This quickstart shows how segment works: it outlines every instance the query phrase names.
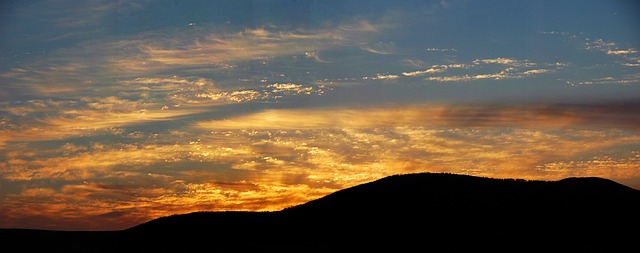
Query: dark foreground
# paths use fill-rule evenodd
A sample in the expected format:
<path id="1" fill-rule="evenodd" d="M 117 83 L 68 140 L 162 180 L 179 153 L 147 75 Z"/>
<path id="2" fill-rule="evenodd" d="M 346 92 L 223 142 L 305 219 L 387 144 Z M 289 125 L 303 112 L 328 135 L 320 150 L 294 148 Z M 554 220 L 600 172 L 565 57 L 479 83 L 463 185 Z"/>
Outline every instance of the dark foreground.
<path id="1" fill-rule="evenodd" d="M 634 252 L 640 244 L 640 191 L 602 178 L 570 178 L 558 181 L 532 181 L 486 178 L 452 174 L 421 173 L 387 177 L 373 182 L 342 190 L 317 200 L 275 212 L 202 212 L 161 218 L 122 231 L 76 232 L 9 229 L 0 229 L 1 248 L 15 252 L 372 252 L 590 252 Z"/>

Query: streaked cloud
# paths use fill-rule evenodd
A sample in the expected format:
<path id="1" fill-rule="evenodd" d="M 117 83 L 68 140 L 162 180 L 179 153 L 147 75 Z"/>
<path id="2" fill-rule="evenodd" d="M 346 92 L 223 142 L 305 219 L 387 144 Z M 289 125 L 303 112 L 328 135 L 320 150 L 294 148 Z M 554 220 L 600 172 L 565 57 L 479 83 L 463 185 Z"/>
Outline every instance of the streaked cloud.
<path id="1" fill-rule="evenodd" d="M 426 75 L 431 75 L 423 79 L 428 81 L 449 82 L 464 82 L 487 79 L 499 80 L 506 79 L 515 79 L 526 78 L 541 74 L 552 73 L 562 68 L 567 64 L 561 63 L 536 63 L 526 60 L 519 60 L 507 58 L 491 58 L 487 59 L 477 59 L 467 64 L 460 63 L 444 65 L 434 65 L 428 69 L 401 73 L 408 77 Z M 496 65 L 500 66 L 495 73 L 478 73 L 478 72 L 496 68 L 491 65 Z M 459 74 L 446 74 L 446 72 L 454 69 L 461 70 L 467 70 Z"/>
<path id="2" fill-rule="evenodd" d="M 624 152 L 621 154 L 612 155 L 598 155 L 574 160 L 570 160 L 551 162 L 537 166 L 537 169 L 542 172 L 553 173 L 562 172 L 564 177 L 580 177 L 585 176 L 608 177 L 612 176 L 602 170 L 614 169 L 617 177 L 624 178 L 631 178 L 636 177 L 636 171 L 640 164 L 640 153 L 636 150 Z"/>
<path id="3" fill-rule="evenodd" d="M 429 52 L 455 52 L 458 50 L 454 48 L 427 48 L 426 50 Z"/>
<path id="4" fill-rule="evenodd" d="M 638 51 L 634 49 L 619 49 L 615 50 L 609 50 L 608 49 L 607 54 L 614 55 L 619 55 L 634 54 L 638 53 Z"/>
<path id="5" fill-rule="evenodd" d="M 517 127 L 550 128 L 584 127 L 588 126 L 595 127 L 612 126 L 637 131 L 636 123 L 640 123 L 640 117 L 635 116 L 636 103 L 613 105 L 547 105 L 513 106 L 469 105 L 470 106 L 425 105 L 391 108 L 370 108 L 365 110 L 347 109 L 330 109 L 324 108 L 315 110 L 311 109 L 299 110 L 268 110 L 249 115 L 221 120 L 199 122 L 197 126 L 204 129 L 295 129 L 348 127 L 349 128 L 366 128 L 389 127 L 409 125 L 440 127 Z"/>
<path id="6" fill-rule="evenodd" d="M 370 79 L 375 80 L 390 80 L 397 79 L 401 76 L 398 75 L 390 74 L 376 74 L 375 76 Z M 370 78 L 368 78 L 368 77 L 364 77 L 365 80 Z"/>
<path id="7" fill-rule="evenodd" d="M 547 73 L 553 71 L 549 69 L 534 69 L 530 70 L 527 70 L 521 73 L 524 75 L 531 75 Z"/>
<path id="8" fill-rule="evenodd" d="M 368 44 L 362 45 L 361 48 L 366 51 L 371 53 L 378 54 L 386 55 L 387 54 L 392 54 L 396 52 L 396 46 L 394 42 L 376 42 L 378 43 Z"/>
<path id="9" fill-rule="evenodd" d="M 329 28 L 306 31 L 302 30 L 298 31 L 286 32 L 265 28 L 247 29 L 240 32 L 229 34 L 223 34 L 199 35 L 196 39 L 188 37 L 178 41 L 174 38 L 162 41 L 147 41 L 143 44 L 138 45 L 139 52 L 133 55 L 111 58 L 110 63 L 116 70 L 134 73 L 157 72 L 165 69 L 186 68 L 201 68 L 205 66 L 216 68 L 222 64 L 243 61 L 248 61 L 260 58 L 269 59 L 277 57 L 296 55 L 305 55 L 309 58 L 322 62 L 318 56 L 319 51 L 367 43 L 371 37 L 379 33 L 385 26 L 361 20 L 354 23 L 340 25 L 336 28 Z"/>
<path id="10" fill-rule="evenodd" d="M 468 66 L 464 64 L 449 64 L 447 65 L 434 65 L 432 66 L 428 69 L 409 72 L 403 72 L 402 74 L 405 76 L 416 76 L 428 74 L 439 73 L 444 72 L 448 69 L 453 68 L 458 68 L 463 69 L 468 68 Z"/>
<path id="11" fill-rule="evenodd" d="M 473 61 L 474 64 L 482 64 L 480 63 L 489 64 L 499 64 L 512 66 L 517 65 L 521 65 L 516 63 L 520 62 L 515 60 L 507 58 L 495 58 L 493 59 L 478 59 Z"/>
<path id="12" fill-rule="evenodd" d="M 91 40 L 79 44 L 72 48 L 59 49 L 48 54 L 46 58 L 32 62 L 25 66 L 13 68 L 0 74 L 0 78 L 5 78 L 8 86 L 25 93 L 46 94 L 57 93 L 61 95 L 109 91 L 113 88 L 120 89 L 119 85 L 142 85 L 151 82 L 179 85 L 179 80 L 168 80 L 165 76 L 174 76 L 176 72 L 192 74 L 178 78 L 191 78 L 191 82 L 198 80 L 206 82 L 211 82 L 206 77 L 198 76 L 204 73 L 233 71 L 239 63 L 259 60 L 265 62 L 284 56 L 304 55 L 317 62 L 328 62 L 318 56 L 321 51 L 354 46 L 365 44 L 380 34 L 388 25 L 377 24 L 364 20 L 358 20 L 351 23 L 345 23 L 337 26 L 306 30 L 285 31 L 274 28 L 259 28 L 223 33 L 212 28 L 203 33 L 190 30 L 172 31 L 171 37 L 162 32 L 147 33 L 133 36 L 127 39 Z M 173 74 L 163 74 L 168 71 Z"/>
<path id="13" fill-rule="evenodd" d="M 140 101 L 134 101 L 112 97 L 104 98 L 84 98 L 79 100 L 52 102 L 35 100 L 21 108 L 6 109 L 9 114 L 4 115 L 2 125 L 0 141 L 0 151 L 7 151 L 11 149 L 14 143 L 51 141 L 86 136 L 117 136 L 122 133 L 124 128 L 132 125 L 163 121 L 169 120 L 176 117 L 202 112 L 203 108 L 173 108 L 169 110 L 159 105 L 147 105 Z"/>
<path id="14" fill-rule="evenodd" d="M 571 84 L 576 85 L 634 85 L 640 83 L 640 78 L 632 76 L 622 79 L 618 79 L 611 77 L 600 78 L 594 79 L 590 81 L 581 81 L 573 83 Z"/>

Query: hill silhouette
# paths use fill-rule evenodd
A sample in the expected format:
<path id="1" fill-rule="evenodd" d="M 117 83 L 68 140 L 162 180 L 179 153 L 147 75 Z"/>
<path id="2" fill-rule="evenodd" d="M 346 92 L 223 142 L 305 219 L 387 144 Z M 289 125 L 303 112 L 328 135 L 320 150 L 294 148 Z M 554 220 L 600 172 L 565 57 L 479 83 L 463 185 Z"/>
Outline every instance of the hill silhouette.
<path id="1" fill-rule="evenodd" d="M 322 198 L 274 212 L 200 212 L 163 217 L 120 231 L 86 232 L 73 232 L 9 229 L 0 230 L 0 243 L 19 247 L 45 245 L 51 250 L 61 252 L 308 252 L 384 251 L 397 252 L 461 252 L 484 251 L 517 252 L 627 252 L 636 247 L 640 239 L 640 191 L 603 178 L 571 178 L 555 181 L 539 181 L 489 178 L 445 173 L 417 173 L 391 176 L 335 192 Z"/>

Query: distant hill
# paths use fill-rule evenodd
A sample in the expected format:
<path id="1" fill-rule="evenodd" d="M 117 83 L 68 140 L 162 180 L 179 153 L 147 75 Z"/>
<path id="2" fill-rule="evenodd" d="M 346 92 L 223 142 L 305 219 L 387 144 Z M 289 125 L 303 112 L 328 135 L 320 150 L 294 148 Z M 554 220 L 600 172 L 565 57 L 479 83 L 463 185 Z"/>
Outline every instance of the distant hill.
<path id="1" fill-rule="evenodd" d="M 525 252 L 626 252 L 636 248 L 640 242 L 640 191 L 603 178 L 569 178 L 557 181 L 531 181 L 515 179 L 500 179 L 443 173 L 419 173 L 391 176 L 335 192 L 317 200 L 275 212 L 200 212 L 159 218 L 122 231 L 88 232 L 38 231 L 30 230 L 0 230 L 0 242 L 4 245 L 49 245 L 50 250 L 94 252 L 362 252 L 374 251 L 401 252 L 472 252 L 476 251 Z"/>

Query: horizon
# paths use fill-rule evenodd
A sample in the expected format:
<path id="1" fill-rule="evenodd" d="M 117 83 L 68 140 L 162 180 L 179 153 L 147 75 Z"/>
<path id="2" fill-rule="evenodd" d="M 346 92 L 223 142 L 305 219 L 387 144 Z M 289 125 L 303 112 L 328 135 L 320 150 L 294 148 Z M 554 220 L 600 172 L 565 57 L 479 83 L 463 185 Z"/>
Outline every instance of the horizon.
<path id="1" fill-rule="evenodd" d="M 640 190 L 640 7 L 633 1 L 406 1 L 304 1 L 284 0 L 262 1 L 94 1 L 38 1 L 11 1 L 0 4 L 0 222 L 0 227 L 65 230 L 118 230 L 164 216 L 200 211 L 276 211 L 322 197 L 333 192 L 393 175 L 424 172 L 460 174 L 485 177 L 553 181 L 571 177 L 600 177 Z"/>

